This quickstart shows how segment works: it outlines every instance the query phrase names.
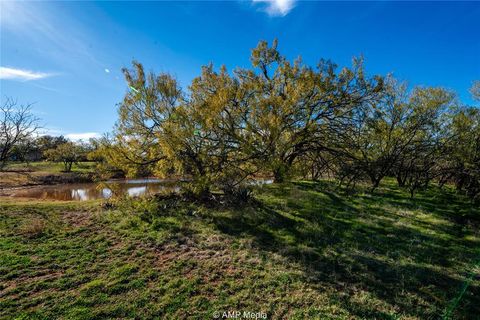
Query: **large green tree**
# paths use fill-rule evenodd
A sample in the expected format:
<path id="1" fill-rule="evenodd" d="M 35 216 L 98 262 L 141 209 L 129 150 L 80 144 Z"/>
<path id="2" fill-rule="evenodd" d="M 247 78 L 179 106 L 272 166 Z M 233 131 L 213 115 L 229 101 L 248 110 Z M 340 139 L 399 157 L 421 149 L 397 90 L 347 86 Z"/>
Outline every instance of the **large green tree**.
<path id="1" fill-rule="evenodd" d="M 426 148 L 428 144 L 435 143 L 428 138 L 438 138 L 439 118 L 445 108 L 451 103 L 453 96 L 446 90 L 439 88 L 416 88 L 409 93 L 406 86 L 390 78 L 386 83 L 381 98 L 370 104 L 364 104 L 353 110 L 349 124 L 339 129 L 336 135 L 332 135 L 333 148 L 342 163 L 339 165 L 342 174 L 351 176 L 351 179 L 366 177 L 370 180 L 373 190 L 378 187 L 382 179 L 389 174 L 396 174 L 400 183 L 405 184 L 403 174 L 408 174 L 407 162 L 413 158 L 417 159 L 422 154 L 421 149 Z"/>
<path id="2" fill-rule="evenodd" d="M 239 105 L 245 102 L 238 81 L 229 76 L 225 68 L 221 68 L 220 72 L 215 72 L 212 65 L 203 68 L 201 75 L 193 80 L 187 96 L 179 87 L 175 79 L 167 74 L 156 75 L 152 73 L 145 75 L 143 66 L 139 63 L 134 62 L 134 70 L 123 69 L 130 89 L 119 107 L 119 120 L 116 126 L 113 138 L 104 138 L 100 149 L 109 162 L 122 169 L 130 175 L 148 172 L 161 176 L 178 176 L 191 178 L 192 191 L 200 195 L 207 195 L 213 185 L 230 192 L 252 173 L 254 167 L 247 164 L 248 155 L 242 151 L 243 128 L 242 122 L 245 117 L 242 112 L 247 109 Z"/>
<path id="3" fill-rule="evenodd" d="M 251 158 L 246 149 L 246 141 L 244 120 L 247 109 L 245 105 L 245 96 L 247 92 L 242 90 L 237 80 L 229 76 L 225 68 L 221 68 L 219 72 L 215 72 L 212 65 L 202 68 L 202 74 L 193 80 L 189 90 L 189 98 L 182 103 L 165 126 L 166 135 L 163 147 L 166 158 L 159 162 L 160 172 L 175 172 L 181 175 L 191 175 L 196 193 L 205 194 L 209 192 L 211 186 L 217 186 L 229 193 L 234 192 L 236 188 L 257 169 L 250 162 Z"/>
<path id="4" fill-rule="evenodd" d="M 73 164 L 77 164 L 80 160 L 84 159 L 86 154 L 85 150 L 83 146 L 70 141 L 68 141 L 59 145 L 52 149 L 47 150 L 43 153 L 47 159 L 55 162 L 59 162 L 63 163 L 65 172 L 70 172 L 72 168 Z"/>
<path id="5" fill-rule="evenodd" d="M 245 122 L 245 129 L 249 138 L 250 149 L 261 166 L 273 173 L 275 181 L 281 182 L 288 176 L 294 162 L 301 156 L 313 150 L 325 148 L 328 137 L 333 127 L 337 127 L 347 119 L 351 110 L 357 106 L 374 99 L 382 89 L 383 81 L 382 77 L 366 78 L 361 60 L 355 59 L 352 68 L 345 68 L 337 72 L 335 64 L 321 60 L 316 69 L 303 64 L 300 58 L 291 63 L 278 52 L 276 40 L 270 48 L 266 41 L 261 41 L 257 47 L 253 49 L 251 59 L 254 69 L 239 69 L 236 73 L 242 86 L 248 91 L 248 110 Z"/>
<path id="6" fill-rule="evenodd" d="M 444 172 L 447 181 L 452 180 L 455 184 L 458 191 L 463 192 L 476 201 L 480 200 L 480 109 L 476 107 L 461 107 L 454 115 L 450 127 L 452 138 L 448 146 L 446 156 L 447 160 L 444 166 Z"/>
<path id="7" fill-rule="evenodd" d="M 354 59 L 351 67 L 338 70 L 334 63 L 322 60 L 315 68 L 304 64 L 300 58 L 290 61 L 278 52 L 276 40 L 271 46 L 262 40 L 251 54 L 252 68 L 239 68 L 230 73 L 223 67 L 216 69 L 211 65 L 203 67 L 200 75 L 193 80 L 186 90 L 182 90 L 173 76 L 166 74 L 146 73 L 141 63 L 134 62 L 132 69 L 122 69 L 129 88 L 119 106 L 119 118 L 113 134 L 97 141 L 94 157 L 103 159 L 112 167 L 119 168 L 129 176 L 152 174 L 190 178 L 192 190 L 198 195 L 208 195 L 214 187 L 234 194 L 237 188 L 256 174 L 271 174 L 278 183 L 297 172 L 316 179 L 326 172 L 336 174 L 344 181 L 370 180 L 373 191 L 386 175 L 394 175 L 401 186 L 408 187 L 413 195 L 415 191 L 439 176 L 445 180 L 454 178 L 461 183 L 460 166 L 471 168 L 477 159 L 475 146 L 471 147 L 467 142 L 476 141 L 475 135 L 462 138 L 460 127 L 473 131 L 477 130 L 474 111 L 458 111 L 453 117 L 454 94 L 442 88 L 418 87 L 411 90 L 391 77 L 366 76 L 362 59 Z M 476 172 L 469 170 L 469 182 Z M 477 96 L 477 84 L 471 90 Z"/>

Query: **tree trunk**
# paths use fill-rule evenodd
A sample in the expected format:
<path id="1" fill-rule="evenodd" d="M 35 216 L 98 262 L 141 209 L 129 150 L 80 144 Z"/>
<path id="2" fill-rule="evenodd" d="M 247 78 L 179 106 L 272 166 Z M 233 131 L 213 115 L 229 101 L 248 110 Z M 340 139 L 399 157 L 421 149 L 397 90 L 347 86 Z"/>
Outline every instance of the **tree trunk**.
<path id="1" fill-rule="evenodd" d="M 371 178 L 372 185 L 370 191 L 372 193 L 378 188 L 381 180 L 381 178 Z"/>
<path id="2" fill-rule="evenodd" d="M 72 164 L 74 163 L 70 162 L 64 162 L 64 166 L 65 172 L 70 172 L 72 167 Z"/>
<path id="3" fill-rule="evenodd" d="M 273 172 L 274 178 L 274 182 L 277 183 L 284 183 L 288 175 L 289 171 L 291 167 L 287 164 L 286 163 L 282 163 L 274 168 Z"/>
<path id="4" fill-rule="evenodd" d="M 402 177 L 401 173 L 399 173 L 396 175 L 396 179 L 399 187 L 403 187 L 405 186 L 406 178 L 407 177 Z"/>
<path id="5" fill-rule="evenodd" d="M 285 180 L 285 174 L 281 171 L 283 170 L 275 170 L 274 173 L 274 183 L 283 183 Z"/>
<path id="6" fill-rule="evenodd" d="M 413 187 L 411 187 L 410 190 L 410 198 L 413 199 L 414 197 L 415 192 L 415 188 Z"/>

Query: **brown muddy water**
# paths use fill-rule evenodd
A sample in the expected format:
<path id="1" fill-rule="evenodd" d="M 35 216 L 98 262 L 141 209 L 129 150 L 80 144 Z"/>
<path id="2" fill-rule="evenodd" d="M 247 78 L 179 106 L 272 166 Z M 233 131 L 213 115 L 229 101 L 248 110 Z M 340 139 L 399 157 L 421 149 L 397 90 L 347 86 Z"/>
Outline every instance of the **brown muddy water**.
<path id="1" fill-rule="evenodd" d="M 45 185 L 13 190 L 9 194 L 10 197 L 16 197 L 40 199 L 61 200 L 68 201 L 72 200 L 81 201 L 100 199 L 106 199 L 110 198 L 114 195 L 127 195 L 133 197 L 142 196 L 167 191 L 176 191 L 180 190 L 178 182 L 174 182 L 157 179 L 128 179 L 124 180 L 113 180 L 97 183 L 83 183 L 71 184 Z"/>
<path id="2" fill-rule="evenodd" d="M 26 188 L 22 188 L 9 191 L 5 196 L 12 197 L 72 201 L 83 201 L 101 199 L 108 199 L 115 195 L 126 195 L 132 197 L 136 197 L 155 194 L 162 192 L 178 192 L 180 189 L 180 183 L 169 180 L 164 180 L 153 178 L 147 179 L 135 179 L 113 180 L 97 183 L 83 183 L 71 184 L 45 185 Z M 256 179 L 253 184 L 258 185 L 271 183 L 273 180 L 265 179 Z"/>

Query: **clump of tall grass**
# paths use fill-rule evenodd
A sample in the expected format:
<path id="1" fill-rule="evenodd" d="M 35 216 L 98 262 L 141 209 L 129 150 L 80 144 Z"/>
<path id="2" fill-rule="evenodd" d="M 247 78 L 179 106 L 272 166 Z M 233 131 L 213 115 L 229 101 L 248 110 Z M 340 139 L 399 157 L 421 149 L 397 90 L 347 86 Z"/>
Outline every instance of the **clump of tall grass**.
<path id="1" fill-rule="evenodd" d="M 23 224 L 19 226 L 19 233 L 25 237 L 31 239 L 40 237 L 46 233 L 47 227 L 45 220 L 40 218 L 35 217 L 28 220 L 25 220 Z"/>

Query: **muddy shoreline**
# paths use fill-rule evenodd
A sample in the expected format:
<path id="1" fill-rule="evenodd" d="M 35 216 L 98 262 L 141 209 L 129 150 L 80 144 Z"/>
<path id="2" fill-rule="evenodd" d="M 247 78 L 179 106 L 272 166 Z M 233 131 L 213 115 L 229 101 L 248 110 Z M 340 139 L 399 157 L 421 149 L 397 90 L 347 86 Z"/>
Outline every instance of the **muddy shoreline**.
<path id="1" fill-rule="evenodd" d="M 46 174 L 41 172 L 15 171 L 5 171 L 0 173 L 0 193 L 9 190 L 13 190 L 21 188 L 35 187 L 45 185 L 45 186 L 52 185 L 76 183 L 90 183 L 96 181 L 94 173 L 80 173 L 76 172 L 64 173 L 50 173 Z"/>

